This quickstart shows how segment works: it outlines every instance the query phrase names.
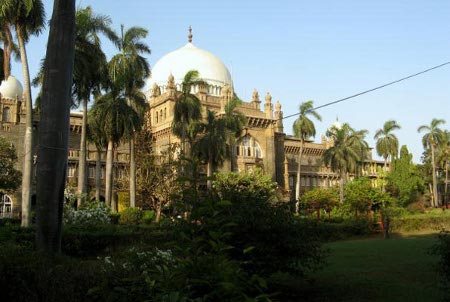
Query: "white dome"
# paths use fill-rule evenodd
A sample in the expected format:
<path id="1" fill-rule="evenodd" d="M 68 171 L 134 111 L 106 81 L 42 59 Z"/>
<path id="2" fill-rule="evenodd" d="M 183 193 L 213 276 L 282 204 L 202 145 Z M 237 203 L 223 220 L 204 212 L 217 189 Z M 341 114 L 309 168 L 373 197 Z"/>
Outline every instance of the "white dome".
<path id="1" fill-rule="evenodd" d="M 153 67 L 151 76 L 148 81 L 148 88 L 151 89 L 155 83 L 160 87 L 166 86 L 170 74 L 174 75 L 175 84 L 181 84 L 186 73 L 191 70 L 198 70 L 200 78 L 207 81 L 209 85 L 213 86 L 222 87 L 226 85 L 231 85 L 232 81 L 230 73 L 222 61 L 216 56 L 209 52 L 198 48 L 191 43 L 187 43 L 186 45 L 172 52 L 171 52 L 159 59 Z"/>
<path id="2" fill-rule="evenodd" d="M 22 100 L 23 88 L 20 82 L 13 76 L 9 76 L 7 81 L 3 80 L 0 86 L 0 93 L 2 98 L 16 99 L 17 96 L 19 100 Z"/>

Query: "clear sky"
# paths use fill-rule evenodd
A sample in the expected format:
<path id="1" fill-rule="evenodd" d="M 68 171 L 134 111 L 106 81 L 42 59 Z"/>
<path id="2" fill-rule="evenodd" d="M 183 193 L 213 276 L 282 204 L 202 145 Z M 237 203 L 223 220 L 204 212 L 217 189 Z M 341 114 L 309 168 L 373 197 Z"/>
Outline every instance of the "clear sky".
<path id="1" fill-rule="evenodd" d="M 285 116 L 296 112 L 300 103 L 307 100 L 313 100 L 316 106 L 360 92 L 450 60 L 450 0 L 385 0 L 369 1 L 353 0 L 327 1 L 283 0 L 275 1 L 235 0 L 222 1 L 200 0 L 185 1 L 181 0 L 161 1 L 135 0 L 84 0 L 77 2 L 77 6 L 84 7 L 90 5 L 95 12 L 108 15 L 112 18 L 114 29 L 119 30 L 121 25 L 146 27 L 149 31 L 147 42 L 153 51 L 149 58 L 151 66 L 165 54 L 182 46 L 187 42 L 187 27 L 192 24 L 195 45 L 211 52 L 221 58 L 232 72 L 236 93 L 248 102 L 255 87 L 263 98 L 267 91 L 272 94 L 273 102 L 280 101 Z M 397 132 L 401 145 L 406 144 L 414 156 L 414 161 L 419 162 L 423 149 L 417 128 L 423 124 L 429 124 L 432 118 L 444 118 L 447 122 L 445 128 L 450 130 L 450 65 L 390 87 L 345 102 L 318 110 L 324 121 L 316 123 L 317 132 L 316 141 L 337 118 L 342 122 L 347 122 L 355 128 L 369 130 L 368 143 L 374 147 L 373 135 L 388 119 L 395 119 L 403 128 Z M 34 38 L 27 44 L 32 78 L 35 74 L 44 55 L 48 32 Z M 14 63 L 12 73 L 22 80 L 20 63 Z M 285 132 L 291 135 L 293 118 L 284 121 Z M 109 57 L 116 52 L 112 45 L 105 43 L 105 51 Z M 54 1 L 44 0 L 49 19 Z"/>

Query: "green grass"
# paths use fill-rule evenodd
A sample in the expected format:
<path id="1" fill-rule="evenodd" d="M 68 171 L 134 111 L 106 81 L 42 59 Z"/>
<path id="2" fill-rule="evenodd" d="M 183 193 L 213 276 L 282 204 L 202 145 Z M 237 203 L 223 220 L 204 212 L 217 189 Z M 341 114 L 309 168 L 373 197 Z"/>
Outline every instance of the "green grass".
<path id="1" fill-rule="evenodd" d="M 439 287 L 439 277 L 436 271 L 437 257 L 429 254 L 429 250 L 436 241 L 436 234 L 397 236 L 389 240 L 377 239 L 350 240 L 330 243 L 325 246 L 331 251 L 327 264 L 322 271 L 315 273 L 309 283 L 303 285 L 303 300 L 310 301 L 406 301 L 441 301 L 443 297 Z"/>

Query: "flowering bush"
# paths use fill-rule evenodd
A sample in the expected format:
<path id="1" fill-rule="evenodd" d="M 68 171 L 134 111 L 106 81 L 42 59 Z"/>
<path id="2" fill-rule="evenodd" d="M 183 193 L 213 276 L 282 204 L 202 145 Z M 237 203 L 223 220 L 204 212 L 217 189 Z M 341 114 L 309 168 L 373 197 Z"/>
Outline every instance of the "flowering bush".
<path id="1" fill-rule="evenodd" d="M 110 208 L 103 203 L 95 201 L 96 202 L 87 202 L 77 210 L 74 209 L 68 204 L 65 205 L 64 214 L 64 223 L 72 225 L 88 225 L 107 224 L 111 223 L 110 215 Z"/>

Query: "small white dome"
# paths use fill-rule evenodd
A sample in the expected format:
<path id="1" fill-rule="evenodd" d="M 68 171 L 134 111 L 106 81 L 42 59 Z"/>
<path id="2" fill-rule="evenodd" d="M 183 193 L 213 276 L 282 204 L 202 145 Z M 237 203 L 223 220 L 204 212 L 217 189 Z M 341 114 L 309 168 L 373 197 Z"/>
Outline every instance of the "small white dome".
<path id="1" fill-rule="evenodd" d="M 230 73 L 227 68 L 221 60 L 210 52 L 198 48 L 189 42 L 185 46 L 167 54 L 157 61 L 153 67 L 151 76 L 147 82 L 147 86 L 150 90 L 155 83 L 160 87 L 166 86 L 170 74 L 174 75 L 175 84 L 181 84 L 187 72 L 191 70 L 197 70 L 201 78 L 206 81 L 212 86 L 222 87 L 226 85 L 231 85 L 232 81 Z"/>
<path id="2" fill-rule="evenodd" d="M 7 81 L 3 80 L 0 86 L 0 93 L 2 98 L 15 99 L 16 99 L 17 96 L 19 100 L 22 100 L 23 88 L 20 82 L 13 76 L 9 76 Z"/>

